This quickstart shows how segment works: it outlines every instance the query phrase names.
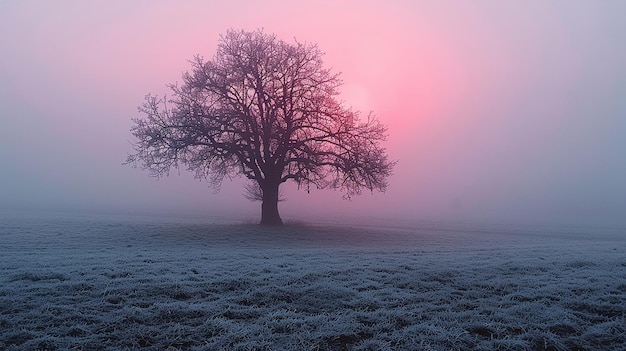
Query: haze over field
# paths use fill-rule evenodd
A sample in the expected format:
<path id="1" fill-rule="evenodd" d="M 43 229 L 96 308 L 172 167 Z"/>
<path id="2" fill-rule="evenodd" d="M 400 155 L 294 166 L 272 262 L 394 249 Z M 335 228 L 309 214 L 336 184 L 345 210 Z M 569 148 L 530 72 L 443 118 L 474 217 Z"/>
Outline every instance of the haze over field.
<path id="1" fill-rule="evenodd" d="M 340 192 L 311 190 L 311 194 L 286 186 L 287 201 L 279 205 L 284 219 L 368 217 L 460 221 L 604 225 L 626 225 L 626 57 L 626 3 L 581 1 L 473 2 L 356 1 L 348 2 L 215 1 L 211 2 L 135 1 L 82 2 L 6 1 L 0 4 L 0 209 L 53 209 L 122 212 L 145 212 L 258 217 L 260 208 L 243 197 L 239 179 L 225 183 L 219 195 L 182 170 L 156 182 L 144 172 L 121 165 L 131 148 L 129 128 L 146 93 L 167 94 L 165 84 L 179 81 L 194 54 L 212 57 L 220 34 L 231 28 L 249 30 L 260 28 L 285 40 L 313 42 L 326 52 L 325 65 L 343 73 L 345 103 L 366 113 L 371 110 L 389 127 L 388 154 L 398 162 L 387 193 L 364 194 L 350 202 L 342 201 Z"/>

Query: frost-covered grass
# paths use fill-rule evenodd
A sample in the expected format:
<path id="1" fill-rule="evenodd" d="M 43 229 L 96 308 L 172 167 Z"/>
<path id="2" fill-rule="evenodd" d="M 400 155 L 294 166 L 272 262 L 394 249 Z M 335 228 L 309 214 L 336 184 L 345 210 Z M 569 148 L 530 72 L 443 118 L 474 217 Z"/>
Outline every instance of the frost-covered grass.
<path id="1" fill-rule="evenodd" d="M 0 349 L 7 350 L 468 350 L 625 350 L 626 337 L 626 233 L 618 229 L 486 227 L 441 226 L 395 227 L 357 227 L 294 225 L 279 229 L 267 229 L 252 225 L 213 224 L 197 221 L 91 217 L 61 218 L 2 217 L 0 220 Z"/>

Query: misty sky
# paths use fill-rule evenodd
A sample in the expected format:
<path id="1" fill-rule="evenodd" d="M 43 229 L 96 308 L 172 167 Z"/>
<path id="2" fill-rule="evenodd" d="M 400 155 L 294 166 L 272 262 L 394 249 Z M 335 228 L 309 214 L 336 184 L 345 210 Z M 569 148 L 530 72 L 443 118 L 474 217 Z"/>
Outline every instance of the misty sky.
<path id="1" fill-rule="evenodd" d="M 244 199 L 239 180 L 226 181 L 218 195 L 183 171 L 157 181 L 141 170 L 121 165 L 131 150 L 129 128 L 146 93 L 167 94 L 166 83 L 177 82 L 195 53 L 210 59 L 214 53 L 219 35 L 229 28 L 251 30 L 262 28 L 284 39 L 317 43 L 326 54 L 325 65 L 343 73 L 343 99 L 357 110 L 372 111 L 389 127 L 388 155 L 398 162 L 387 193 L 366 193 L 350 202 L 343 201 L 340 192 L 326 191 L 299 192 L 291 185 L 286 187 L 287 201 L 280 204 L 282 219 L 364 217 L 504 223 L 626 225 L 626 2 L 618 1 L 293 1 L 1 1 L 0 6 L 0 209 L 38 209 L 246 216 L 252 219 L 260 218 L 260 205 Z"/>

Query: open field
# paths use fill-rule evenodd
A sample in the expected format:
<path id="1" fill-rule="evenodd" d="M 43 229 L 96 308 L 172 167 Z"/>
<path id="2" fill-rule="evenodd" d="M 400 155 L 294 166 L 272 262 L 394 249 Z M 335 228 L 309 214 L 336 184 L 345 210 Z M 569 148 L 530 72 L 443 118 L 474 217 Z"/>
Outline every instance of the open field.
<path id="1" fill-rule="evenodd" d="M 209 221 L 97 216 L 50 217 L 6 216 L 0 220 L 0 350 L 469 350 L 625 350 L 626 336 L 626 232 L 617 228 L 553 228 L 497 226 L 444 226 L 440 224 L 405 226 L 375 226 L 292 225 L 276 230 L 241 224 L 214 224 Z"/>

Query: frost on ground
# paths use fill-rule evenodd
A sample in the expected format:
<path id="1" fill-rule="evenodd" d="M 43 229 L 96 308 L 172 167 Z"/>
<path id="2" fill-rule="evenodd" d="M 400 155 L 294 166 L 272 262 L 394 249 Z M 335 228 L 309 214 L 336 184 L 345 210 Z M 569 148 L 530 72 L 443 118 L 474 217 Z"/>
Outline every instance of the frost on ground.
<path id="1" fill-rule="evenodd" d="M 626 233 L 617 229 L 608 234 L 600 228 L 587 234 L 579 228 L 451 227 L 386 227 L 290 226 L 280 229 L 265 229 L 254 226 L 122 218 L 43 218 L 13 217 L 0 220 L 0 349 L 7 350 L 463 350 L 623 350 L 626 343 Z"/>

